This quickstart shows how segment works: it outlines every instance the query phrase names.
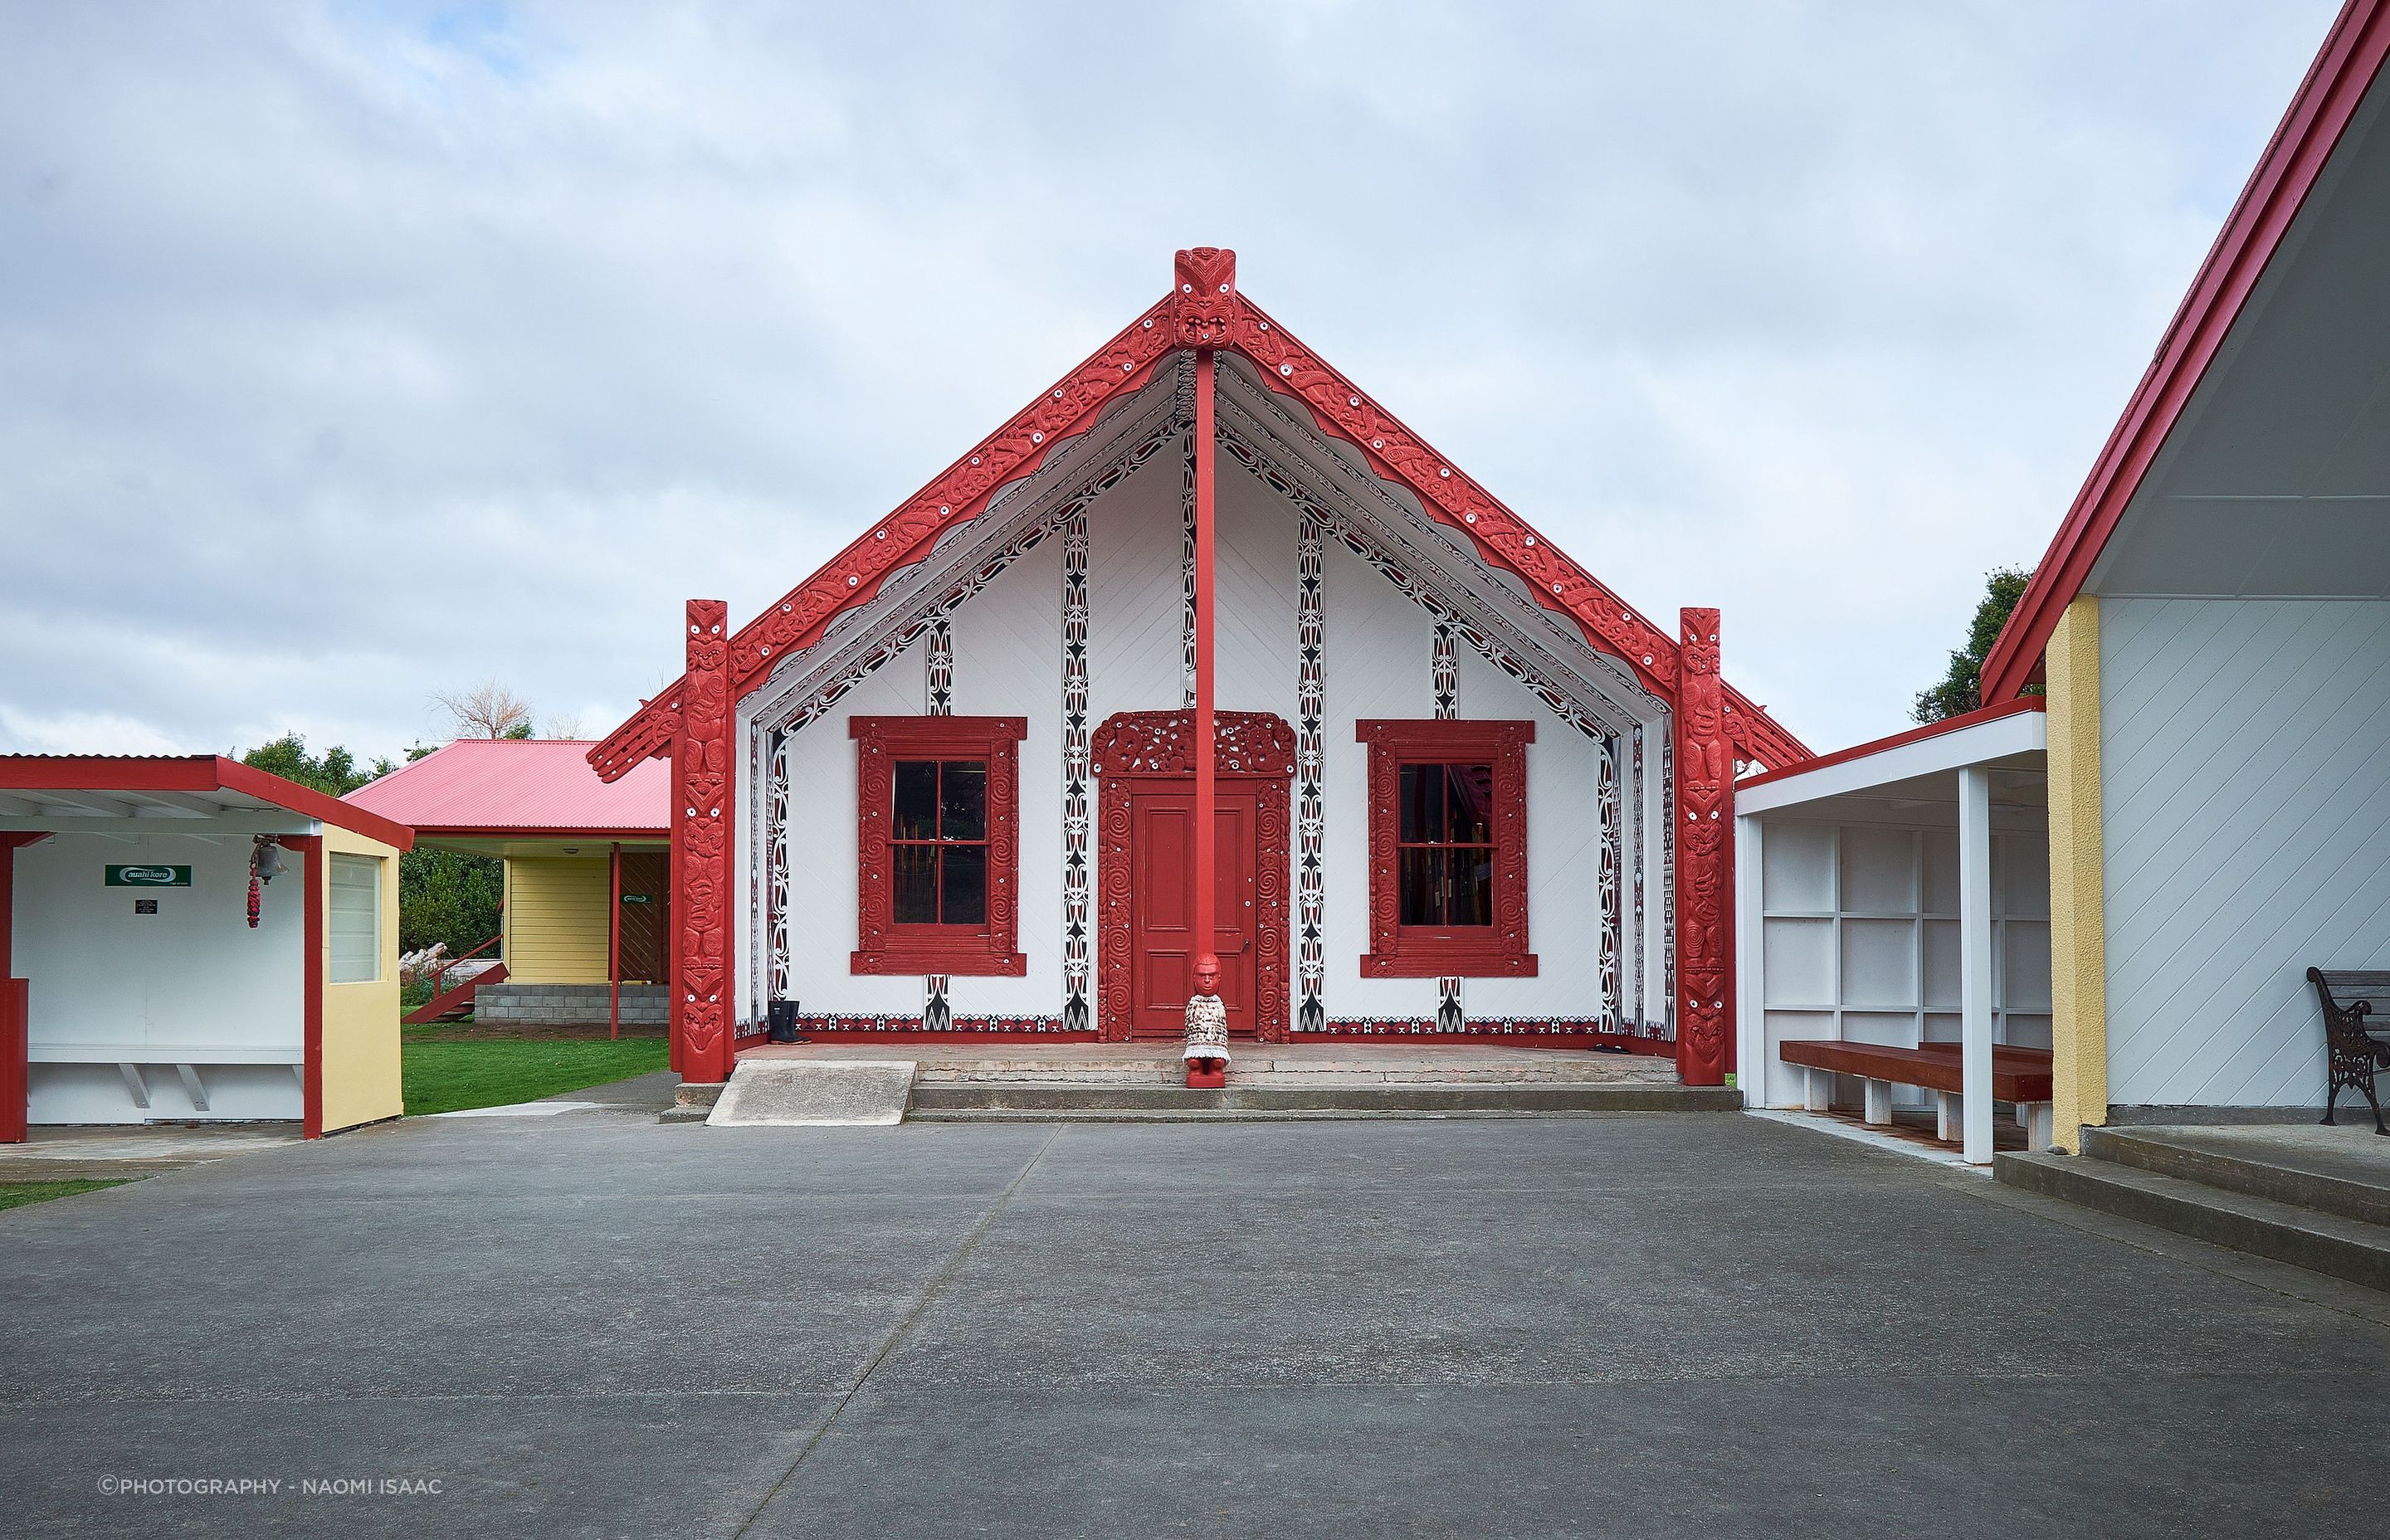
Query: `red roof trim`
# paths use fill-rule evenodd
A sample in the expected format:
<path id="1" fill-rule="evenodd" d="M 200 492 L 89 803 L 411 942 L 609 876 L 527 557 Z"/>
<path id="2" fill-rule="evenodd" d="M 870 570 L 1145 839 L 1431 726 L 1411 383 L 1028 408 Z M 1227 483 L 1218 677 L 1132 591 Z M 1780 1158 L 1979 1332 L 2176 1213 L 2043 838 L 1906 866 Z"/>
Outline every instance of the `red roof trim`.
<path id="1" fill-rule="evenodd" d="M 422 825 L 413 828 L 418 840 L 441 839 L 520 840 L 553 841 L 669 842 L 671 830 L 668 826 L 634 828 L 592 828 L 535 826 L 443 826 Z"/>
<path id="2" fill-rule="evenodd" d="M 1736 781 L 1737 790 L 1764 785 L 1850 762 L 2006 717 L 2047 709 L 2045 696 L 2027 696 L 1955 716 Z"/>
<path id="3" fill-rule="evenodd" d="M 2390 11 L 2382 0 L 2347 0 L 2205 261 L 2150 366 L 1989 655 L 1983 672 L 1983 698 L 2008 700 L 2032 680 L 2061 615 L 2075 597 L 2310 191 L 2390 51 Z"/>
<path id="4" fill-rule="evenodd" d="M 406 851 L 413 848 L 415 831 L 403 825 L 295 783 L 222 756 L 137 757 L 0 755 L 0 789 L 121 791 L 235 791 Z"/>
<path id="5" fill-rule="evenodd" d="M 889 574 L 917 561 L 944 530 L 982 514 L 995 490 L 1036 469 L 1060 443 L 1088 429 L 1110 402 L 1142 386 L 1173 353 L 1188 347 L 1215 347 L 1242 354 L 1276 390 L 1302 400 L 1318 425 L 1360 448 L 1378 475 L 1410 489 L 1432 516 L 1467 536 L 1484 559 L 1521 577 L 1542 606 L 1571 617 L 1590 644 L 1621 657 L 1653 692 L 1673 702 L 1677 644 L 1249 302 L 1236 289 L 1233 252 L 1202 249 L 1178 253 L 1176 289 L 925 488 L 733 636 L 728 655 L 734 699 L 742 698 L 768 674 L 774 658 L 813 645 L 840 613 L 874 597 Z M 676 680 L 590 751 L 588 761 L 610 782 L 647 758 L 669 754 L 677 730 L 682 681 Z M 1806 748 L 1747 698 L 1729 689 L 1729 736 L 1755 758 L 1774 764 L 1806 756 Z"/>

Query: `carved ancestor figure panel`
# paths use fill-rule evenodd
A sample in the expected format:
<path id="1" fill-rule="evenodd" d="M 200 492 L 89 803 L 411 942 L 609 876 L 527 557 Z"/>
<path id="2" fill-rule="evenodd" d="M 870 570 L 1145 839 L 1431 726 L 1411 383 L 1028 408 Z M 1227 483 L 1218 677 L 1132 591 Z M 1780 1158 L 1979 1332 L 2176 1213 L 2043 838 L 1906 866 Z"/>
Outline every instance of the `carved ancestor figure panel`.
<path id="1" fill-rule="evenodd" d="M 1674 764 L 1677 789 L 1676 896 L 1678 907 L 1676 956 L 1677 1056 L 1680 1076 L 1690 1084 L 1719 1084 L 1729 1066 L 1728 1001 L 1732 995 L 1733 747 L 1728 739 L 1719 677 L 1719 611 L 1691 609 L 1683 610 Z"/>

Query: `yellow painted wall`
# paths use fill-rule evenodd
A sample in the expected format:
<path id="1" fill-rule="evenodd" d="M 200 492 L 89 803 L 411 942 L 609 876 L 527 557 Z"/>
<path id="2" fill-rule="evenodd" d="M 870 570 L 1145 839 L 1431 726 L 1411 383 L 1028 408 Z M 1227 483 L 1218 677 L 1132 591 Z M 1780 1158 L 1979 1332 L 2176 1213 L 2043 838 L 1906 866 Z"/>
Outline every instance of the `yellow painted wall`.
<path id="1" fill-rule="evenodd" d="M 379 940 L 382 957 L 377 982 L 330 983 L 330 882 L 324 882 L 324 1020 L 322 1066 L 323 1127 L 325 1133 L 400 1115 L 402 1109 L 399 1018 L 398 852 L 390 846 L 328 824 L 323 826 L 326 866 L 333 853 L 372 856 L 381 859 Z"/>
<path id="2" fill-rule="evenodd" d="M 2053 1034 L 2054 1120 L 2057 1143 L 2068 1151 L 2078 1151 L 2081 1126 L 2105 1124 L 2109 1105 L 2106 1033 L 2099 611 L 2096 597 L 2084 596 L 2070 603 L 2046 648 Z"/>
<path id="3" fill-rule="evenodd" d="M 608 982 L 609 862 L 603 857 L 526 857 L 507 859 L 503 950 L 508 982 L 531 983 L 602 983 Z"/>

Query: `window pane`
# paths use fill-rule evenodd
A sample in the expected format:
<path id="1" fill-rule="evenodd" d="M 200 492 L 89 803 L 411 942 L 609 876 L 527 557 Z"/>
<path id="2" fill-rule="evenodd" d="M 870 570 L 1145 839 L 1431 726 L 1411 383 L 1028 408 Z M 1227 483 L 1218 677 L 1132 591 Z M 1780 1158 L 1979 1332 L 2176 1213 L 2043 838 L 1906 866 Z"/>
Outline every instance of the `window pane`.
<path id="1" fill-rule="evenodd" d="M 380 904 L 381 858 L 334 853 L 328 857 L 328 982 L 335 983 L 375 982 L 381 976 Z"/>
<path id="2" fill-rule="evenodd" d="M 1424 849 L 1402 849 L 1398 857 L 1398 923 L 1405 925 L 1435 925 L 1441 923 L 1442 906 L 1440 891 L 1445 853 Z"/>
<path id="3" fill-rule="evenodd" d="M 928 840 L 936 838 L 936 808 L 937 765 L 935 762 L 898 762 L 894 770 L 894 838 L 904 840 Z"/>
<path id="4" fill-rule="evenodd" d="M 1399 797 L 1401 812 L 1400 843 L 1442 842 L 1446 838 L 1441 765 L 1404 764 L 1400 769 Z"/>
<path id="5" fill-rule="evenodd" d="M 1490 827 L 1492 774 L 1490 764 L 1453 764 L 1443 766 L 1449 802 L 1449 839 L 1456 843 L 1490 843 L 1492 839 Z"/>
<path id="6" fill-rule="evenodd" d="M 1453 850 L 1449 855 L 1454 888 L 1447 901 L 1447 925 L 1492 925 L 1493 851 L 1489 848 Z"/>
<path id="7" fill-rule="evenodd" d="M 941 922 L 952 925 L 982 925 L 986 921 L 986 847 L 983 845 L 946 845 L 940 851 L 944 864 Z"/>
<path id="8" fill-rule="evenodd" d="M 978 841 L 986 837 L 985 790 L 986 787 L 986 766 L 984 762 L 943 762 L 940 766 L 940 837 L 946 840 Z"/>
<path id="9" fill-rule="evenodd" d="M 893 918 L 898 924 L 934 924 L 938 918 L 937 885 L 937 847 L 928 844 L 893 845 L 890 851 L 893 866 Z"/>

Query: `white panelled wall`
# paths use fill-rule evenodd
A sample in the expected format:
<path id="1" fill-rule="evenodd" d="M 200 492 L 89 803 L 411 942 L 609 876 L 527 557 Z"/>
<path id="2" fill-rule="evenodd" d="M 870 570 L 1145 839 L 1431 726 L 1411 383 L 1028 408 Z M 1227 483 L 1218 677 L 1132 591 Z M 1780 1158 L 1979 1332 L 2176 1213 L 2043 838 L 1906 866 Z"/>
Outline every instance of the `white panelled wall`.
<path id="1" fill-rule="evenodd" d="M 138 1123 L 148 1119 L 298 1119 L 302 1111 L 297 1068 L 302 1058 L 304 881 L 297 856 L 263 893 L 259 927 L 246 923 L 251 837 L 109 836 L 69 831 L 19 848 L 15 855 L 13 970 L 29 981 L 32 1018 L 29 1116 L 34 1123 Z M 136 889 L 104 885 L 105 866 L 139 864 L 190 866 L 190 887 Z M 176 1066 L 191 1066 L 203 1085 L 204 1108 L 197 1105 Z M 120 1064 L 132 1065 L 148 1106 L 138 1105 Z"/>
<path id="2" fill-rule="evenodd" d="M 1962 979 L 1960 838 L 1956 828 L 1821 822 L 1777 815 L 1765 820 L 1758 878 L 1761 920 L 1757 1000 L 1764 1026 L 1762 1066 L 1742 1065 L 1742 1075 L 1764 1074 L 1763 1105 L 1793 1108 L 1802 1105 L 1804 1072 L 1778 1060 L 1777 1046 L 1788 1040 L 1842 1040 L 1901 1046 L 1961 1040 Z M 2050 1045 L 2048 840 L 2043 830 L 2005 828 L 1991 834 L 1991 1002 L 1996 1043 L 2046 1048 Z M 1930 1106 L 1929 1093 L 1899 1086 L 1895 1105 Z M 1836 1099 L 1857 1100 L 1856 1081 L 1841 1087 Z"/>
<path id="3" fill-rule="evenodd" d="M 1061 545 L 1056 534 L 1019 558 L 953 614 L 953 712 L 1027 718 L 1021 755 L 1019 948 L 1029 960 L 1025 978 L 953 977 L 949 997 L 956 1015 L 1056 1016 L 1062 1003 Z M 1433 717 L 1433 622 L 1415 601 L 1332 537 L 1324 556 L 1325 1009 L 1330 1017 L 1433 1018 L 1438 1000 L 1435 979 L 1361 979 L 1358 959 L 1368 950 L 1366 751 L 1355 734 L 1358 719 Z M 1540 956 L 1539 978 L 1469 981 L 1470 1016 L 1602 1017 L 1600 790 L 1601 746 L 1464 644 L 1458 648 L 1458 716 L 1534 720 L 1537 736 L 1527 755 L 1531 947 Z M 848 717 L 922 712 L 924 643 L 917 640 L 788 739 L 790 987 L 805 1013 L 904 1016 L 922 1010 L 920 978 L 855 976 L 848 967 L 857 928 L 855 770 Z M 1178 709 L 1182 699 L 1181 455 L 1161 454 L 1088 507 L 1088 724 L 1091 731 L 1114 712 Z M 1230 466 L 1217 484 L 1216 701 L 1220 710 L 1270 712 L 1294 725 L 1301 716 L 1297 641 L 1298 509 L 1283 496 Z M 1656 995 L 1659 841 L 1646 841 L 1655 954 L 1640 971 Z M 1621 879 L 1622 905 L 1632 905 L 1632 877 Z"/>
<path id="4" fill-rule="evenodd" d="M 2372 601 L 2107 598 L 2101 600 L 2101 699 L 2109 1101 L 2121 1106 L 2316 1106 L 2324 1099 L 2324 1032 L 2305 969 L 2390 968 L 2390 604 Z"/>

